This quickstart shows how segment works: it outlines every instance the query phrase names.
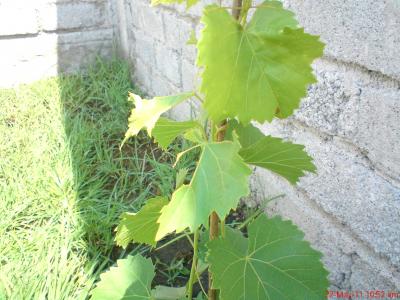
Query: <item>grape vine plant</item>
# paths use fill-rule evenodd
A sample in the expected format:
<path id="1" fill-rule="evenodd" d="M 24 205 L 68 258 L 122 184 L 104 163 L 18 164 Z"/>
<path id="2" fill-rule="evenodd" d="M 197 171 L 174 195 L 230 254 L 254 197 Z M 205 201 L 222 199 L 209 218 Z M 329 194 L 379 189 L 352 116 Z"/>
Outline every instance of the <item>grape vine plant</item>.
<path id="1" fill-rule="evenodd" d="M 320 260 L 322 255 L 303 240 L 304 235 L 295 225 L 278 217 L 269 217 L 260 213 L 246 224 L 246 235 L 240 228 L 225 225 L 226 216 L 238 206 L 240 198 L 249 195 L 248 181 L 252 165 L 264 168 L 279 175 L 295 185 L 306 172 L 315 172 L 316 168 L 302 146 L 271 136 L 266 136 L 254 125 L 290 116 L 299 105 L 300 99 L 306 95 L 307 86 L 316 81 L 310 64 L 323 54 L 323 46 L 318 37 L 306 33 L 299 26 L 292 12 L 284 8 L 281 2 L 268 0 L 256 5 L 252 0 L 235 0 L 231 7 L 225 7 L 218 3 L 206 6 L 201 17 L 202 28 L 198 41 L 193 33 L 190 42 L 197 46 L 197 63 L 202 81 L 198 89 L 180 94 L 156 97 L 148 100 L 134 94 L 129 95 L 135 106 L 132 110 L 125 140 L 136 135 L 144 128 L 164 150 L 179 135 L 194 145 L 178 155 L 177 159 L 196 148 L 200 149 L 201 153 L 193 174 L 186 174 L 186 170 L 181 170 L 172 197 L 158 196 L 148 200 L 138 213 L 124 213 L 116 230 L 116 243 L 124 248 L 130 243 L 143 243 L 153 247 L 169 234 L 185 232 L 191 235 L 194 255 L 188 283 L 183 287 L 152 286 L 155 268 L 151 260 L 138 254 L 117 261 L 117 265 L 101 275 L 101 279 L 92 292 L 92 299 L 151 299 L 155 300 L 182 299 L 239 300 L 324 299 L 328 286 L 327 273 Z M 201 102 L 206 118 L 179 122 L 160 116 L 180 103 L 190 100 Z M 197 295 L 193 295 L 193 285 L 200 280 L 200 274 L 206 270 L 209 274 L 209 286 Z M 153 5 L 185 2 L 182 0 L 153 0 Z M 194 5 L 198 0 L 185 0 L 187 8 Z M 190 177 L 188 184 L 184 184 L 184 177 Z"/>

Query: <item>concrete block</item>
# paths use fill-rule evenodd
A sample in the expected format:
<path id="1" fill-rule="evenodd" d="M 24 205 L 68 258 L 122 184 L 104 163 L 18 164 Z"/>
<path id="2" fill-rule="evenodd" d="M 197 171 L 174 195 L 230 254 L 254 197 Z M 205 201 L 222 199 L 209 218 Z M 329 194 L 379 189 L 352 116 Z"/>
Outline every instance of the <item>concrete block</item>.
<path id="1" fill-rule="evenodd" d="M 159 72 L 159 76 L 164 76 L 176 86 L 181 87 L 182 86 L 181 81 L 181 61 L 182 59 L 180 54 L 175 50 L 167 47 L 161 44 L 156 44 L 156 68 Z"/>
<path id="2" fill-rule="evenodd" d="M 110 58 L 113 52 L 113 48 L 112 44 L 108 41 L 92 41 L 90 42 L 85 42 L 73 44 L 64 44 L 58 46 L 58 68 L 59 72 L 66 73 L 74 73 L 78 71 L 86 69 L 89 66 L 94 63 L 97 57 Z"/>
<path id="3" fill-rule="evenodd" d="M 185 45 L 182 49 L 182 57 L 188 61 L 193 62 L 193 65 L 196 61 L 197 54 L 197 50 L 196 46 L 192 45 Z"/>
<path id="4" fill-rule="evenodd" d="M 283 0 L 284 4 L 296 13 L 298 19 L 301 25 L 305 27 L 306 31 L 311 33 L 320 35 L 322 39 L 327 45 L 325 53 L 330 56 L 343 61 L 360 64 L 371 70 L 377 71 L 395 78 L 400 79 L 400 57 L 397 50 L 400 46 L 400 2 L 396 0 L 386 0 L 377 2 L 372 0 L 365 0 L 361 1 L 347 0 L 338 2 L 333 0 L 322 1 L 316 0 Z"/>
<path id="5" fill-rule="evenodd" d="M 176 94 L 180 92 L 181 92 L 179 88 L 170 83 L 165 77 L 161 75 L 157 72 L 158 73 L 153 73 L 152 82 L 152 86 L 150 95 L 153 96 L 163 96 Z"/>
<path id="6" fill-rule="evenodd" d="M 266 211 L 268 215 L 279 215 L 294 222 L 305 234 L 305 239 L 311 242 L 312 246 L 323 253 L 323 262 L 330 273 L 331 290 L 383 289 L 388 287 L 400 289 L 400 274 L 387 260 L 382 258 L 367 246 L 359 239 L 355 238 L 350 230 L 320 209 L 302 190 L 290 185 L 282 178 L 257 167 L 255 174 L 251 177 L 252 197 L 245 201 L 251 205 L 258 203 L 264 204 L 266 200 L 284 193 L 283 197 L 268 203 Z M 367 287 L 370 282 L 375 282 L 370 288 Z M 365 274 L 364 270 L 368 270 Z"/>
<path id="7" fill-rule="evenodd" d="M 380 75 L 366 72 L 360 68 L 355 68 L 346 64 L 320 60 L 315 65 L 318 82 L 308 88 L 308 96 L 302 101 L 300 109 L 296 111 L 294 118 L 329 135 L 342 137 L 361 149 L 379 170 L 391 177 L 396 178 L 400 181 L 400 130 L 398 125 L 400 117 L 399 101 L 400 97 L 400 83 Z"/>
<path id="8" fill-rule="evenodd" d="M 186 43 L 190 36 L 190 34 L 194 28 L 193 20 L 188 19 L 180 16 L 175 13 L 176 12 L 167 11 L 162 13 L 165 28 L 166 42 L 168 46 L 172 48 L 179 49 L 187 46 Z"/>
<path id="9" fill-rule="evenodd" d="M 30 34 L 36 34 L 39 30 L 37 19 L 36 3 L 29 1 L 2 1 L 0 4 L 0 36 L 8 36 Z"/>
<path id="10" fill-rule="evenodd" d="M 314 162 L 317 167 L 317 175 L 310 175 L 303 178 L 299 183 L 299 187 L 305 194 L 328 214 L 334 216 L 344 225 L 352 230 L 358 237 L 372 248 L 377 253 L 388 258 L 394 264 L 400 267 L 400 224 L 396 221 L 400 219 L 400 188 L 394 186 L 371 169 L 369 162 L 363 155 L 336 138 L 321 137 L 290 121 L 277 121 L 262 127 L 267 133 L 289 139 L 297 143 L 305 145 L 310 155 L 314 158 Z M 290 184 L 284 190 L 290 189 Z"/>
<path id="11" fill-rule="evenodd" d="M 71 32 L 59 34 L 52 34 L 57 37 L 58 44 L 77 44 L 89 42 L 106 42 L 112 45 L 114 36 L 112 29 L 98 29 L 100 30 L 85 31 L 75 32 Z"/>
<path id="12" fill-rule="evenodd" d="M 141 24 L 142 24 L 140 20 L 141 16 L 140 15 L 141 8 L 141 4 L 139 4 L 137 0 L 126 0 L 124 1 L 125 5 L 125 12 L 127 21 L 127 25 L 129 29 L 134 30 L 133 26 L 134 27 L 137 28 L 141 28 Z"/>
<path id="13" fill-rule="evenodd" d="M 101 30 L 86 31 L 57 34 L 57 44 L 58 68 L 60 72 L 72 73 L 85 68 L 95 61 L 96 56 L 105 57 L 110 57 L 114 51 L 113 40 L 113 29 L 99 29 Z"/>
<path id="14" fill-rule="evenodd" d="M 195 105 L 192 101 L 188 100 L 178 105 L 168 113 L 170 118 L 179 121 L 185 121 L 195 119 L 197 114 L 197 109 Z"/>
<path id="15" fill-rule="evenodd" d="M 132 9 L 138 9 L 138 29 L 145 31 L 148 35 L 153 37 L 155 40 L 159 41 L 164 42 L 165 40 L 164 26 L 162 18 L 162 12 L 160 8 L 154 7 L 150 7 L 148 3 L 147 5 L 141 5 Z"/>
<path id="16" fill-rule="evenodd" d="M 351 269 L 352 275 L 350 279 L 350 286 L 355 290 L 372 291 L 376 290 L 388 292 L 393 291 L 398 291 L 399 283 L 392 282 L 380 274 L 376 274 L 376 270 L 364 261 L 360 259 L 358 255 L 353 255 L 353 263 Z M 375 276 L 371 276 L 371 274 L 375 274 Z"/>
<path id="17" fill-rule="evenodd" d="M 96 55 L 110 57 L 113 51 L 112 36 L 112 30 L 101 30 L 96 31 L 56 34 L 42 34 L 36 37 L 13 39 L 6 39 L 0 40 L 0 86 L 7 86 L 34 81 L 45 77 L 54 76 L 61 72 L 75 72 L 91 63 Z"/>
<path id="18" fill-rule="evenodd" d="M 118 40 L 117 42 L 119 50 L 120 55 L 125 59 L 129 59 L 130 46 L 129 45 L 129 37 L 128 32 L 131 30 L 128 25 L 128 15 L 130 19 L 129 10 L 126 5 L 125 1 L 121 0 L 115 3 L 111 6 L 110 4 L 108 9 L 111 9 L 114 17 L 113 27 L 115 28 L 117 33 L 116 35 Z"/>
<path id="19" fill-rule="evenodd" d="M 143 92 L 144 92 L 149 95 L 152 95 L 153 77 L 152 72 L 152 68 L 145 64 L 142 60 L 138 59 L 135 59 L 134 62 L 133 76 L 135 84 L 138 84 Z"/>
<path id="20" fill-rule="evenodd" d="M 400 90 L 400 86 L 391 88 L 373 87 L 363 89 L 361 95 L 362 103 L 359 109 L 357 132 L 354 137 L 355 143 L 359 145 L 363 150 L 365 155 L 373 162 L 375 167 L 385 174 L 400 183 Z"/>
<path id="21" fill-rule="evenodd" d="M 71 3 L 65 2 L 67 3 L 51 3 L 45 4 L 40 7 L 40 20 L 42 29 L 47 31 L 67 30 L 89 28 L 98 28 L 103 26 L 112 25 L 107 22 L 108 11 L 107 13 L 107 6 L 105 2 L 75 2 Z"/>
<path id="22" fill-rule="evenodd" d="M 139 58 L 145 63 L 150 66 L 155 66 L 156 64 L 156 58 L 155 43 L 153 39 L 146 33 L 143 31 L 139 30 L 135 30 L 134 33 L 134 39 L 133 44 L 135 49 L 134 51 L 134 55 L 135 55 Z"/>
<path id="23" fill-rule="evenodd" d="M 319 60 L 314 66 L 317 79 L 317 83 L 309 86 L 308 90 L 307 97 L 301 101 L 300 108 L 295 112 L 294 117 L 308 125 L 330 135 L 339 135 L 347 137 L 350 139 L 355 135 L 357 124 L 357 113 L 360 102 L 360 92 L 357 83 L 353 84 L 355 80 L 347 81 L 348 77 L 343 66 L 335 64 L 325 60 Z M 346 70 L 350 73 L 356 76 L 352 70 Z"/>
<path id="24" fill-rule="evenodd" d="M 173 6 L 174 10 L 178 11 L 180 15 L 186 15 L 196 20 L 199 20 L 203 14 L 203 10 L 205 6 L 217 3 L 213 0 L 201 0 L 196 4 L 189 9 L 187 10 L 185 5 L 175 5 Z M 232 2 L 228 0 L 222 0 L 221 2 L 222 6 L 226 7 L 230 7 L 232 4 Z"/>
<path id="25" fill-rule="evenodd" d="M 195 90 L 196 86 L 199 86 L 200 82 L 200 78 L 199 78 L 197 70 L 194 64 L 184 59 L 182 61 L 182 80 L 183 90 L 186 91 L 190 91 Z"/>

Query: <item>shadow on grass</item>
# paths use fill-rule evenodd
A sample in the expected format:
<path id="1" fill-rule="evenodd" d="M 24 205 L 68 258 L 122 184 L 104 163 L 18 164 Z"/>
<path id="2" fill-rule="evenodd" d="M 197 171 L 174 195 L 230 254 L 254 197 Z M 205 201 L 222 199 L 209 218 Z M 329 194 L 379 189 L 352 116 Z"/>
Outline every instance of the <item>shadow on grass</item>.
<path id="1" fill-rule="evenodd" d="M 129 91 L 137 92 L 130 82 L 129 68 L 122 62 L 115 59 L 109 62 L 99 61 L 84 75 L 70 76 L 60 79 L 60 90 L 63 113 L 64 128 L 70 151 L 70 159 L 73 171 L 77 221 L 77 228 L 80 232 L 87 258 L 87 273 L 91 275 L 92 283 L 98 278 L 98 274 L 119 258 L 131 253 L 146 250 L 142 247 L 130 247 L 125 251 L 121 248 L 115 247 L 113 230 L 117 224 L 119 215 L 124 211 L 136 212 L 145 200 L 157 194 L 170 195 L 174 185 L 175 171 L 171 166 L 176 157 L 170 153 L 163 153 L 144 133 L 128 141 L 120 151 L 119 147 L 127 128 L 127 121 L 131 106 L 126 99 Z M 177 148 L 172 153 L 179 151 L 179 146 L 173 146 Z"/>

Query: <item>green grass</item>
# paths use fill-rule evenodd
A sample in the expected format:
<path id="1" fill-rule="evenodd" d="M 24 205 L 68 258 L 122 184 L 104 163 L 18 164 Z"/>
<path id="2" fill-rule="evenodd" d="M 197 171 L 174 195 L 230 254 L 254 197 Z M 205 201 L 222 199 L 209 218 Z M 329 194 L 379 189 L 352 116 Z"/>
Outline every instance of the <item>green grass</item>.
<path id="1" fill-rule="evenodd" d="M 52 78 L 14 89 L 0 90 L 0 298 L 11 299 L 85 299 L 99 274 L 118 258 L 141 249 L 132 247 L 128 252 L 114 247 L 114 228 L 122 211 L 136 211 L 145 200 L 155 194 L 170 194 L 174 184 L 175 171 L 171 166 L 175 152 L 182 148 L 176 144 L 172 152 L 162 153 L 144 134 L 128 142 L 120 152 L 119 147 L 126 130 L 130 106 L 126 99 L 128 91 L 133 90 L 127 66 L 118 60 L 99 62 L 85 75 Z M 181 164 L 190 165 L 190 158 Z"/>

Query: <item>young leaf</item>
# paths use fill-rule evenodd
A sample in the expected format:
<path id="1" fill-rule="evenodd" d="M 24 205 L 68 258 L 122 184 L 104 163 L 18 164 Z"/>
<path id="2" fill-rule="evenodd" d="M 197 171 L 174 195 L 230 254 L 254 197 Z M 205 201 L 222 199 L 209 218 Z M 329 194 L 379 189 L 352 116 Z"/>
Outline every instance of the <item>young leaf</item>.
<path id="1" fill-rule="evenodd" d="M 249 190 L 247 181 L 251 171 L 238 155 L 239 145 L 232 142 L 227 141 L 220 143 L 206 143 L 202 145 L 202 152 L 196 169 L 189 185 L 183 185 L 173 193 L 171 201 L 162 209 L 160 218 L 158 220 L 160 227 L 155 239 L 159 240 L 167 234 L 174 231 L 180 232 L 188 227 L 193 231 L 202 224 L 207 224 L 208 216 L 214 211 L 222 218 L 226 217 L 230 210 L 236 207 L 240 197 L 248 195 Z"/>
<path id="2" fill-rule="evenodd" d="M 152 246 L 156 246 L 156 242 L 155 237 L 159 227 L 157 220 L 161 214 L 161 210 L 168 202 L 167 198 L 163 197 L 156 197 L 148 200 L 147 202 L 138 213 L 124 213 L 120 222 L 116 229 L 116 241 L 119 246 L 126 248 L 130 242 L 144 243 Z"/>
<path id="3" fill-rule="evenodd" d="M 195 121 L 191 121 L 179 122 L 170 120 L 166 118 L 160 118 L 155 125 L 154 129 L 152 131 L 152 135 L 157 143 L 164 149 L 168 147 L 175 138 L 193 129 L 201 127 L 199 123 Z"/>
<path id="4" fill-rule="evenodd" d="M 207 257 L 210 264 L 210 268 L 213 275 L 213 288 L 220 289 L 221 300 L 251 299 L 264 300 L 274 299 L 309 300 L 317 300 L 326 298 L 326 290 L 329 285 L 327 278 L 328 273 L 324 268 L 320 260 L 321 254 L 310 247 L 309 243 L 303 240 L 303 233 L 289 221 L 284 221 L 277 217 L 268 219 L 265 215 L 261 215 L 248 226 L 248 240 L 243 236 L 240 231 L 227 228 L 225 238 L 219 238 L 208 243 L 209 252 Z"/>
<path id="5" fill-rule="evenodd" d="M 143 99 L 138 95 L 131 93 L 130 97 L 133 101 L 135 106 L 132 110 L 128 122 L 128 129 L 126 133 L 124 138 L 123 143 L 131 137 L 136 135 L 141 129 L 145 127 L 150 136 L 155 125 L 161 114 L 167 111 L 176 105 L 193 96 L 193 93 L 184 93 L 172 96 L 156 97 L 150 100 Z"/>
<path id="6" fill-rule="evenodd" d="M 265 136 L 257 142 L 246 148 L 241 149 L 239 153 L 240 155 L 246 163 L 258 166 L 267 169 L 276 173 L 287 179 L 290 183 L 294 184 L 304 175 L 306 171 L 315 172 L 316 170 L 311 158 L 304 149 L 304 145 L 295 144 L 283 141 L 282 139 L 269 136 Z"/>
<path id="7" fill-rule="evenodd" d="M 199 0 L 151 0 L 151 5 L 154 6 L 161 4 L 172 4 L 176 3 L 181 4 L 185 2 L 186 4 L 186 8 L 188 9 L 192 6 L 196 4 Z"/>
<path id="8" fill-rule="evenodd" d="M 198 66 L 203 67 L 201 91 L 205 96 L 204 106 L 213 121 L 217 122 L 228 117 L 233 118 L 237 117 L 241 123 L 247 124 L 251 120 L 256 120 L 261 123 L 266 120 L 271 121 L 275 115 L 282 117 L 288 117 L 298 105 L 300 99 L 306 95 L 306 88 L 308 84 L 316 82 L 310 65 L 314 59 L 321 56 L 323 52 L 323 45 L 317 37 L 304 33 L 303 29 L 296 29 L 297 23 L 292 14 L 283 8 L 281 3 L 277 1 L 265 1 L 255 12 L 251 20 L 246 26 L 242 27 L 226 10 L 215 5 L 207 6 L 201 21 L 204 25 L 198 44 L 198 53 L 197 62 Z"/>
<path id="9" fill-rule="evenodd" d="M 122 299 L 127 300 L 154 300 L 151 290 L 151 283 L 155 275 L 154 268 L 151 259 L 147 259 L 139 255 L 129 256 L 125 259 L 118 259 L 116 267 L 111 267 L 110 270 L 100 275 L 101 280 L 93 291 L 91 299 L 96 300 L 118 300 Z"/>

